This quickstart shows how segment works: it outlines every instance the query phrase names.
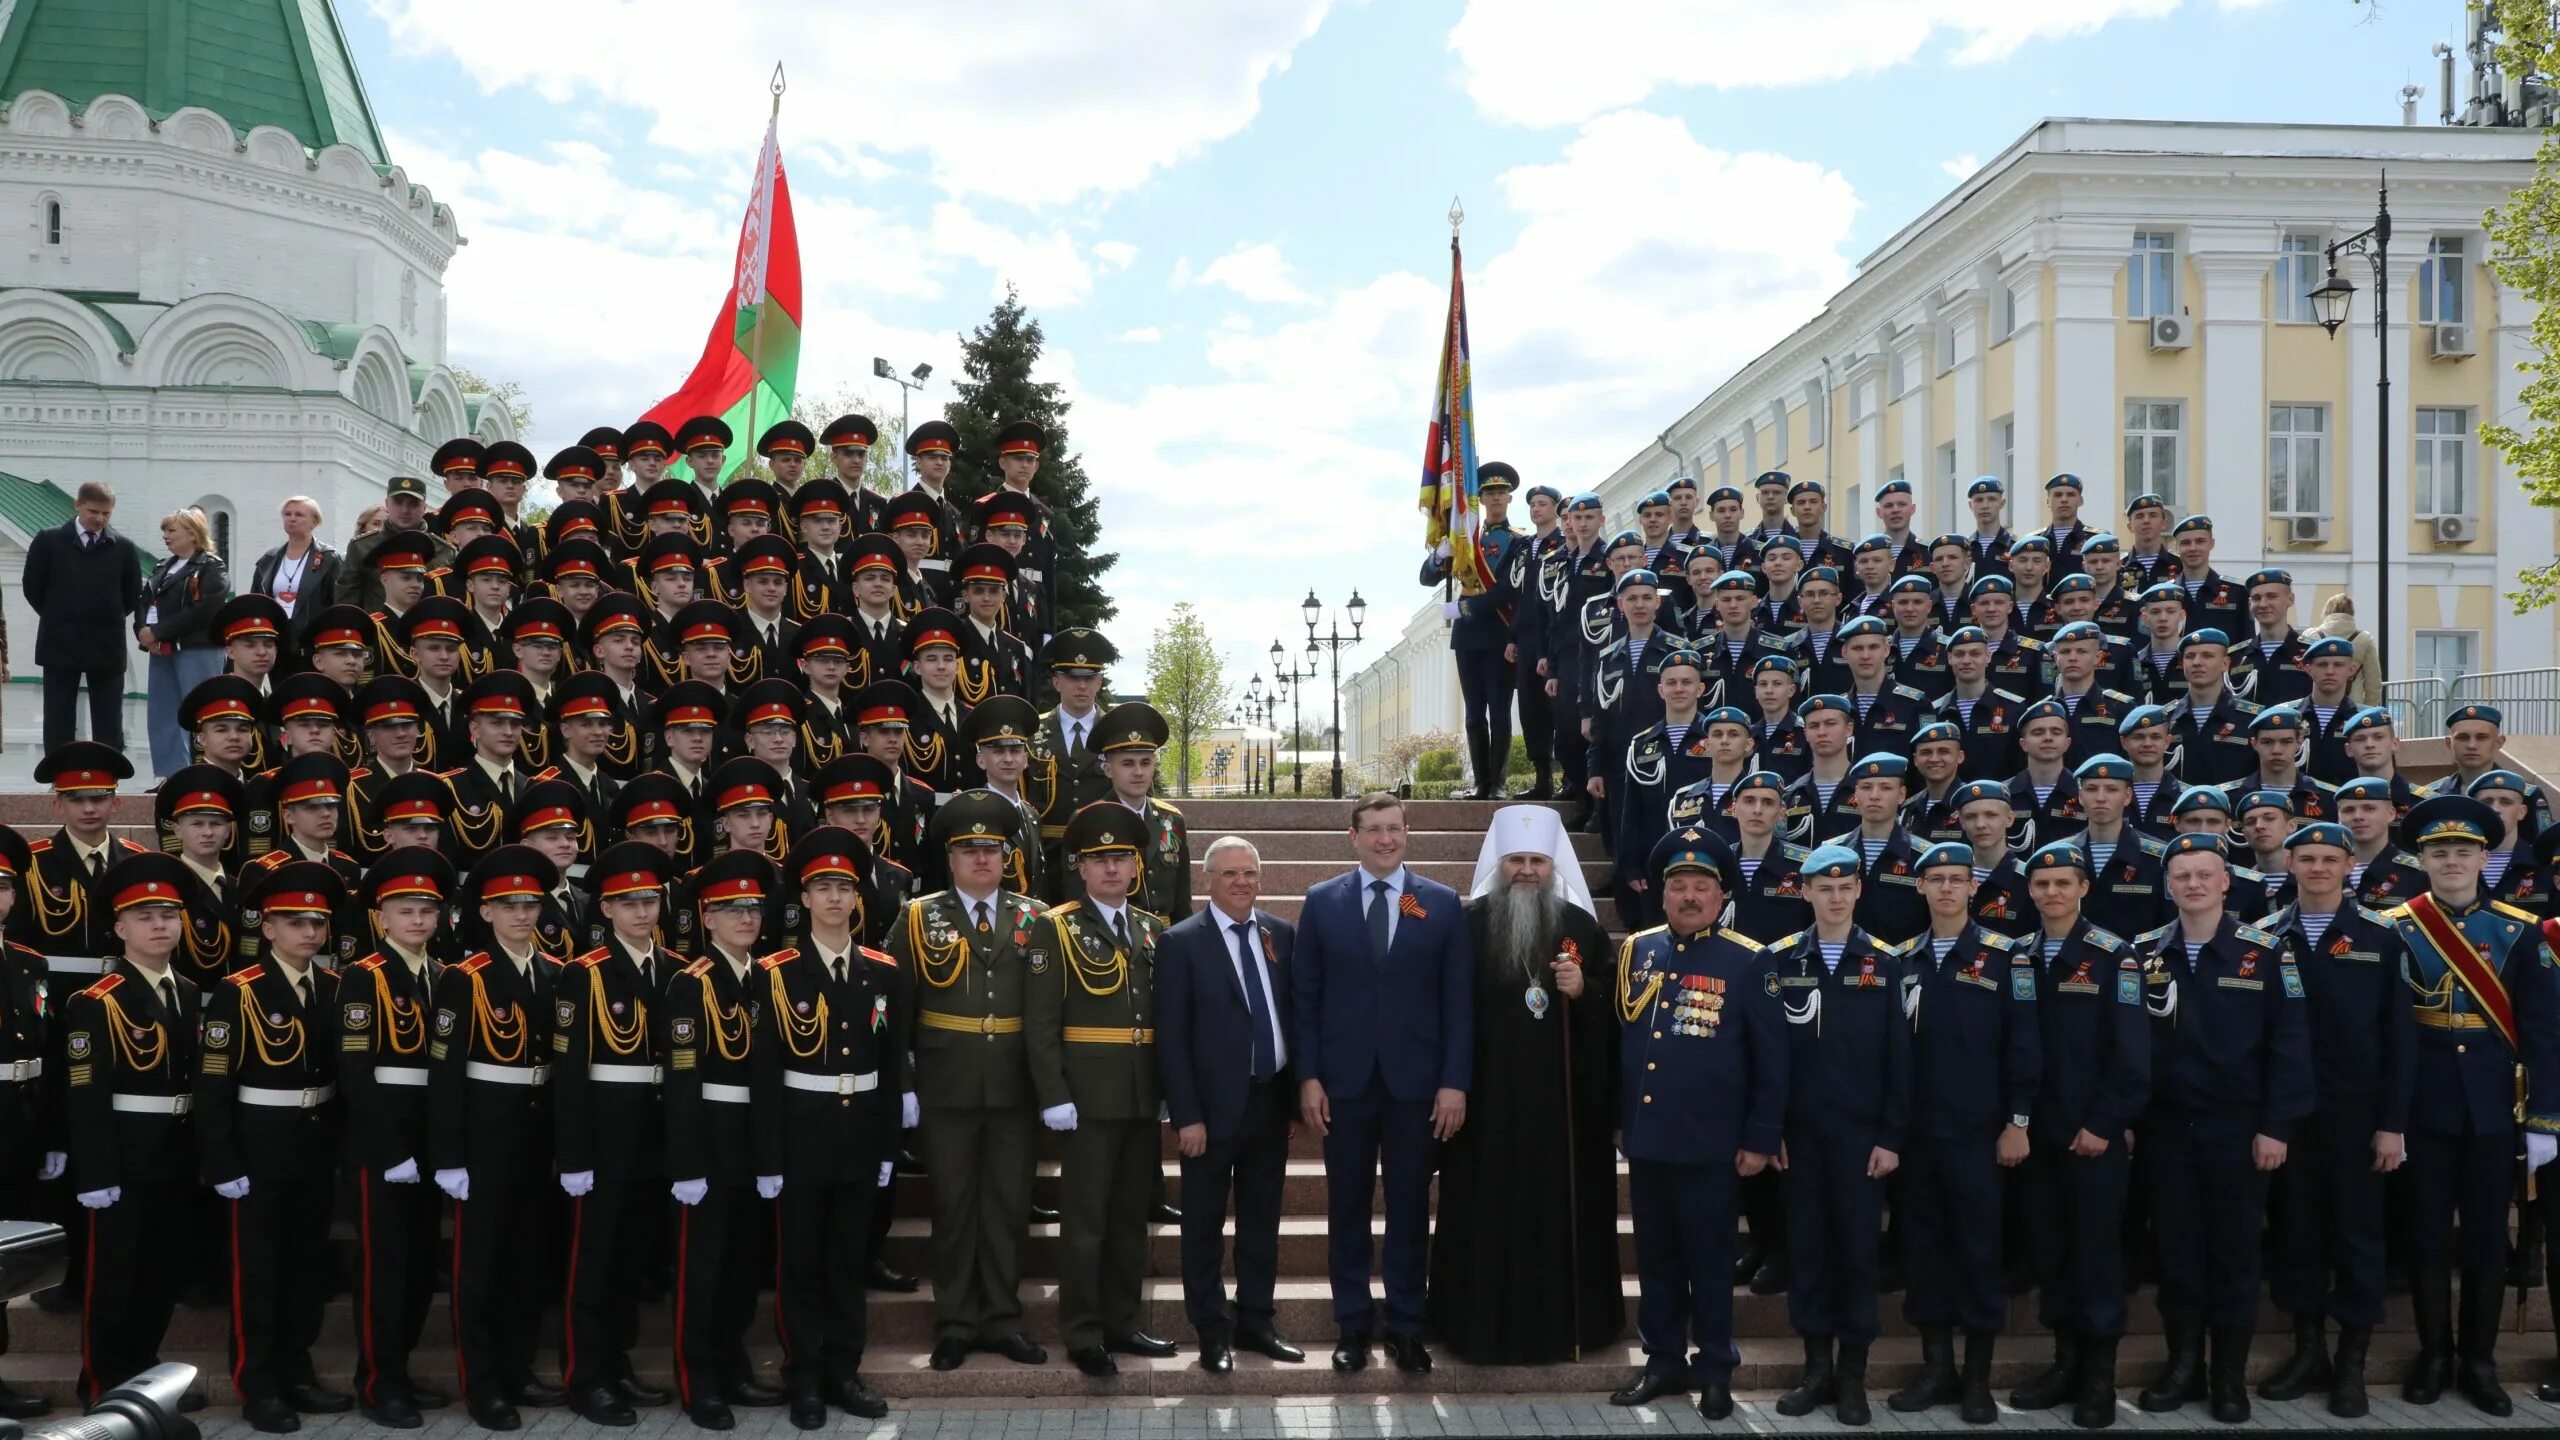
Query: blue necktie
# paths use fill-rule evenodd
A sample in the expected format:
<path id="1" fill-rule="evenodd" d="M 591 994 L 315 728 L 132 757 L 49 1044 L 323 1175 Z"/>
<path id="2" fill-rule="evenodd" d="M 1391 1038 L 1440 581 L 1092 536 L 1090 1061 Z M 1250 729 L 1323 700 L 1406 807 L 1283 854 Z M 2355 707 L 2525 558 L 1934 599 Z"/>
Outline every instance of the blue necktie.
<path id="1" fill-rule="evenodd" d="M 1391 943 L 1391 930 L 1389 886 L 1386 880 L 1373 880 L 1370 887 L 1372 894 L 1366 917 L 1373 959 L 1383 963 Z"/>
<path id="2" fill-rule="evenodd" d="M 1236 921 L 1231 927 L 1235 940 L 1250 1013 L 1254 1026 L 1251 1051 L 1252 1077 L 1257 1083 L 1272 1078 L 1277 1066 L 1270 1003 L 1260 971 L 1248 924 Z"/>

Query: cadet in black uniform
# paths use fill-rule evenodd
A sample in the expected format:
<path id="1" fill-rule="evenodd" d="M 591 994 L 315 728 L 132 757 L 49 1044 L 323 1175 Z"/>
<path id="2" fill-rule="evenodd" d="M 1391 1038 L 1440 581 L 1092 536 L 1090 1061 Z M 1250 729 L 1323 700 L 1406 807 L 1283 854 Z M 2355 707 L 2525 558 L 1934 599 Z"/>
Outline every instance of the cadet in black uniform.
<path id="1" fill-rule="evenodd" d="M 2180 641 L 2178 655 L 2186 677 L 2185 695 L 2170 699 L 2173 731 L 2182 753 L 2179 776 L 2188 785 L 2224 785 L 2247 775 L 2256 767 L 2256 756 L 2250 745 L 2250 726 L 2261 708 L 2231 693 L 2224 681 L 2228 670 L 2229 634 L 2217 628 L 2191 629 Z"/>
<path id="2" fill-rule="evenodd" d="M 2211 628 L 2227 636 L 2245 633 L 2248 629 L 2247 596 L 2242 587 L 2221 576 L 2210 563 L 2215 542 L 2213 519 L 2198 512 L 2178 521 L 2171 532 L 2170 545 L 2179 558 L 2173 574 L 2163 573 L 2185 591 L 2188 631 Z"/>
<path id="3" fill-rule="evenodd" d="M 60 825 L 52 835 L 31 842 L 23 903 L 10 930 L 45 954 L 53 992 L 65 995 L 111 968 L 103 958 L 115 952 L 115 911 L 109 895 L 100 893 L 107 873 L 124 858 L 145 853 L 142 847 L 109 833 L 118 782 L 135 774 L 130 760 L 120 752 L 93 740 L 76 740 L 54 748 L 36 763 L 33 780 L 51 788 Z"/>
<path id="4" fill-rule="evenodd" d="M 0 944 L 0 1214 L 19 1216 L 39 1215 L 36 1186 L 60 1179 L 67 1162 L 59 1085 L 44 1074 L 47 1064 L 60 1065 L 55 1034 L 58 1007 L 47 1000 L 53 990 L 43 954 L 11 940 Z M 31 883 L 28 843 L 13 827 L 0 826 L 0 924 L 15 928 L 11 920 L 22 886 Z M 46 1400 L 0 1381 L 0 1419 L 28 1420 L 51 1408 Z M 0 1308 L 0 1355 L 7 1352 L 8 1334 L 5 1310 Z"/>
<path id="5" fill-rule="evenodd" d="M 346 897 L 339 875 L 326 865 L 296 860 L 263 871 L 242 903 L 259 912 L 265 960 L 231 975 L 207 1006 L 194 1091 L 200 1174 L 228 1204 L 226 1220 L 230 1276 L 232 1373 L 247 1421 L 260 1432 L 285 1433 L 300 1429 L 299 1415 L 335 1413 L 351 1409 L 352 1397 L 320 1387 L 309 1352 L 319 1336 L 331 1275 L 328 1242 L 341 1114 L 336 1097 L 339 976 L 318 966 L 332 951 L 331 919 Z"/>

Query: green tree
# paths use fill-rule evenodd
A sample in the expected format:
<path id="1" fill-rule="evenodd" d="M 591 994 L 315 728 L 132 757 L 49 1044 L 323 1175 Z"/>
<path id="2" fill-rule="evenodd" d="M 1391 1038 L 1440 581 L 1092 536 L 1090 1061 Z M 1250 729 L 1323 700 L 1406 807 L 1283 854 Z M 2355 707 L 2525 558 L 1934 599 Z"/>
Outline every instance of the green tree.
<path id="1" fill-rule="evenodd" d="M 459 389 L 466 397 L 481 396 L 486 403 L 495 403 L 504 407 L 512 419 L 516 433 L 520 436 L 530 435 L 535 415 L 531 403 L 524 398 L 524 388 L 520 380 L 492 380 L 467 367 L 454 365 L 448 367 Z"/>
<path id="2" fill-rule="evenodd" d="M 858 414 L 873 420 L 877 434 L 864 475 L 865 488 L 890 496 L 906 488 L 904 469 L 904 436 L 895 433 L 900 412 L 896 399 L 884 401 L 852 384 L 841 384 L 824 397 L 803 394 L 795 398 L 791 414 L 815 435 L 822 435 L 829 424 L 841 415 Z M 831 463 L 824 453 L 813 456 L 808 474 L 833 474 Z M 760 475 L 768 474 L 759 461 L 755 468 Z"/>
<path id="3" fill-rule="evenodd" d="M 1099 551 L 1099 508 L 1065 426 L 1069 406 L 1056 383 L 1031 378 L 1045 341 L 1042 330 L 1010 287 L 985 322 L 963 340 L 965 376 L 944 415 L 960 434 L 960 448 L 947 489 L 963 505 L 1002 484 L 994 449 L 994 435 L 1005 425 L 1025 418 L 1043 425 L 1049 441 L 1033 486 L 1034 495 L 1048 504 L 1057 553 L 1056 627 L 1099 626 L 1118 612 L 1100 580 L 1119 557 Z"/>
<path id="4" fill-rule="evenodd" d="M 2530 330 L 2537 357 L 2521 367 L 2527 377 L 2520 394 L 2524 418 L 2516 424 L 2483 424 L 2482 441 L 2500 451 L 2537 505 L 2560 508 L 2560 375 L 2550 363 L 2560 352 L 2560 133 L 2545 133 L 2531 178 L 2488 216 L 2493 268 L 2501 282 L 2532 298 L 2539 308 Z M 2493 17 L 2501 33 L 2497 53 L 2505 74 L 2560 78 L 2560 9 L 2549 0 L 2494 0 Z M 2524 571 L 2521 589 L 2510 597 L 2525 609 L 2545 607 L 2560 599 L 2560 561 Z"/>
<path id="5" fill-rule="evenodd" d="M 1188 796 L 1196 740 L 1222 723 L 1231 702 L 1231 689 L 1202 619 L 1187 601 L 1176 605 L 1164 625 L 1155 630 L 1147 657 L 1148 701 L 1164 716 L 1170 729 L 1177 762 L 1176 793 Z"/>

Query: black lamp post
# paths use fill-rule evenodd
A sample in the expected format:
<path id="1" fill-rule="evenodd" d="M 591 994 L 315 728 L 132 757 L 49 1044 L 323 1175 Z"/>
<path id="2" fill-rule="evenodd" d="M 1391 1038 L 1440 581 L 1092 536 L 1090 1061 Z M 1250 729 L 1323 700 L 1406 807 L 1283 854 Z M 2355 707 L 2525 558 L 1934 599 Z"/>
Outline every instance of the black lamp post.
<path id="1" fill-rule="evenodd" d="M 2375 560 L 2377 577 L 2376 662 L 2384 676 L 2389 676 L 2393 629 L 2389 550 L 2395 513 L 2391 498 L 2392 416 L 2388 319 L 2389 290 L 2388 247 L 2391 231 L 2386 182 L 2378 187 L 2376 219 L 2369 228 L 2326 247 L 2327 276 L 2308 292 L 2319 321 L 2333 338 L 2349 316 L 2356 287 L 2337 272 L 2340 255 L 2363 255 L 2370 262 L 2375 283 L 2373 328 L 2377 344 L 2377 390 L 2378 480 L 2376 494 L 2377 544 Z"/>
<path id="2" fill-rule="evenodd" d="M 1293 743 L 1303 746 L 1303 704 L 1305 683 L 1315 677 L 1314 646 L 1309 647 L 1307 668 L 1299 670 L 1293 657 L 1284 662 L 1286 653 L 1282 644 L 1276 638 L 1270 649 L 1279 694 L 1291 705 L 1293 720 Z M 1293 794 L 1303 794 L 1303 750 L 1293 768 Z"/>
<path id="3" fill-rule="evenodd" d="M 1319 636 L 1315 629 L 1326 608 L 1311 589 L 1302 606 L 1309 637 L 1308 654 L 1312 663 L 1320 648 L 1331 656 L 1332 713 L 1331 746 L 1332 762 L 1331 796 L 1337 799 L 1342 797 L 1340 659 L 1341 650 L 1360 643 L 1360 633 L 1365 616 L 1365 603 L 1355 589 L 1343 609 L 1353 627 L 1352 633 L 1345 637 L 1340 630 L 1340 613 L 1334 618 L 1326 635 Z"/>

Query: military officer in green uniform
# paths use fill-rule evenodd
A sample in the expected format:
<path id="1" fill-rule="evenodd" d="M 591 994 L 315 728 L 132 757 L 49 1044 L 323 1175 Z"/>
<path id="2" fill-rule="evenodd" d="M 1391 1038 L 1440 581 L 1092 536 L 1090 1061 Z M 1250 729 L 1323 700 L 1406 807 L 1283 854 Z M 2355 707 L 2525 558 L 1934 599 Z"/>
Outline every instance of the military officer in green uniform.
<path id="1" fill-rule="evenodd" d="M 1177 1347 L 1143 1331 L 1141 1297 L 1147 1266 L 1147 1213 L 1160 1194 L 1159 1087 L 1154 1050 L 1153 956 L 1165 922 L 1136 904 L 1134 889 L 1151 841 L 1146 817 L 1112 801 L 1099 801 L 1070 816 L 1063 842 L 1080 876 L 1084 898 L 1053 907 L 1033 925 L 1034 974 L 1025 1003 L 1025 1045 L 1044 1126 L 1066 1134 L 1061 1179 L 1060 1312 L 1069 1358 L 1089 1377 L 1117 1374 L 1113 1352 L 1170 1357 Z"/>
<path id="2" fill-rule="evenodd" d="M 1160 750 L 1169 740 L 1169 726 L 1160 713 L 1144 701 L 1131 701 L 1114 706 L 1096 723 L 1092 745 L 1101 752 L 1103 773 L 1110 786 L 1109 797 L 1137 818 L 1144 831 L 1138 851 L 1138 874 L 1132 886 L 1130 901 L 1169 925 L 1186 917 L 1191 911 L 1190 858 L 1185 821 L 1178 808 L 1152 797 Z M 1069 865 L 1062 884 L 1068 899 L 1083 897 L 1081 869 Z"/>
<path id="3" fill-rule="evenodd" d="M 970 791 L 953 797 L 934 815 L 933 834 L 946 851 L 951 886 L 911 901 L 886 942 L 918 1000 L 910 1040 L 932 1190 L 932 1258 L 936 1314 L 932 1369 L 957 1370 L 972 1350 L 991 1350 L 1023 1364 L 1045 1364 L 1048 1355 L 1022 1331 L 1020 1246 L 1029 1220 L 1034 1162 L 1034 1094 L 1023 1034 L 1028 987 L 1054 981 L 1055 952 L 1034 942 L 1041 902 L 1002 886 L 1009 835 L 1015 834 L 1015 806 L 992 792 Z"/>
<path id="4" fill-rule="evenodd" d="M 1040 812 L 1045 875 L 1052 886 L 1064 886 L 1070 875 L 1061 855 L 1065 821 L 1079 809 L 1113 793 L 1092 738 L 1101 716 L 1098 700 L 1104 685 L 1104 669 L 1119 658 L 1115 647 L 1102 635 L 1086 627 L 1072 627 L 1055 634 L 1043 648 L 1038 662 L 1045 668 L 1059 703 L 1040 717 L 1025 792 Z M 1060 897 L 1053 888 L 1046 897 Z"/>

